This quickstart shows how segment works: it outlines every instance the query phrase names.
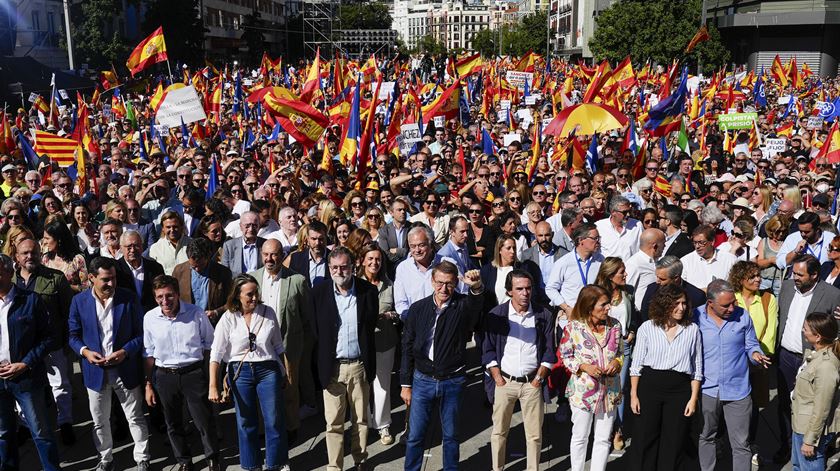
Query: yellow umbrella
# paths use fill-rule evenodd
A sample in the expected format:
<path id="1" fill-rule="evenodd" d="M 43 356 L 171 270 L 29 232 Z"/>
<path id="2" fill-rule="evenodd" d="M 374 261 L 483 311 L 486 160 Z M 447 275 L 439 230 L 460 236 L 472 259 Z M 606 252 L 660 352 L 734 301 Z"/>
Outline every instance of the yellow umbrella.
<path id="1" fill-rule="evenodd" d="M 593 103 L 586 103 L 568 107 L 562 110 L 547 127 L 545 131 L 545 135 L 553 135 L 561 137 L 566 137 L 574 131 L 575 135 L 591 135 L 621 128 L 627 125 L 628 121 L 627 117 L 611 106 Z"/>

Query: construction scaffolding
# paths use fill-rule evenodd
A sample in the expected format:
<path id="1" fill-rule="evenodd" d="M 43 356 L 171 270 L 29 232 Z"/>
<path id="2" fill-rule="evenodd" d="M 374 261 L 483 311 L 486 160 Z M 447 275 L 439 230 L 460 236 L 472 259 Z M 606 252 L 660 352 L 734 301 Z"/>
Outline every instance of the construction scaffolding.
<path id="1" fill-rule="evenodd" d="M 303 29 L 305 57 L 313 57 L 318 47 L 322 57 L 333 57 L 336 51 L 342 51 L 340 40 L 340 22 L 341 4 L 339 0 L 313 0 L 303 2 Z"/>

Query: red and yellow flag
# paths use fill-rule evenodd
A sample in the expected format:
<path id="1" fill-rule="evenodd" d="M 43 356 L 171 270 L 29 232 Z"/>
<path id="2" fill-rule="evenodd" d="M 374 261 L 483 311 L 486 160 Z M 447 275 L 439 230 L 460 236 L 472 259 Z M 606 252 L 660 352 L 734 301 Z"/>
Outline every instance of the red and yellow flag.
<path id="1" fill-rule="evenodd" d="M 67 167 L 73 164 L 75 160 L 74 153 L 79 144 L 75 140 L 61 137 L 44 131 L 36 130 L 34 132 L 35 141 L 34 150 L 41 155 L 46 155 L 53 161 L 59 164 L 60 167 Z"/>
<path id="2" fill-rule="evenodd" d="M 704 23 L 698 30 L 689 42 L 685 49 L 685 54 L 690 53 L 694 48 L 698 44 L 709 39 L 710 38 L 708 30 Z"/>
<path id="3" fill-rule="evenodd" d="M 833 164 L 840 162 L 840 130 L 838 130 L 838 121 L 836 120 L 830 130 L 826 141 L 820 149 L 817 159 L 822 158 L 826 158 Z"/>
<path id="4" fill-rule="evenodd" d="M 455 64 L 455 69 L 458 76 L 462 78 L 468 76 L 481 70 L 483 66 L 483 61 L 479 53 L 459 59 Z"/>
<path id="5" fill-rule="evenodd" d="M 289 134 L 306 147 L 313 147 L 320 138 L 324 131 L 329 125 L 329 118 L 310 105 L 300 101 L 275 96 L 267 93 L 264 98 L 267 109 L 271 114 Z"/>
<path id="6" fill-rule="evenodd" d="M 309 69 L 308 73 L 304 82 L 300 96 L 300 100 L 304 102 L 310 102 L 316 91 L 320 90 L 320 71 L 321 67 L 320 54 L 320 49 L 318 47 L 315 58 Z"/>
<path id="7" fill-rule="evenodd" d="M 156 63 L 168 60 L 168 57 L 163 33 L 162 26 L 156 29 L 152 34 L 141 42 L 132 52 L 126 64 L 132 75 L 133 76 L 147 67 Z"/>

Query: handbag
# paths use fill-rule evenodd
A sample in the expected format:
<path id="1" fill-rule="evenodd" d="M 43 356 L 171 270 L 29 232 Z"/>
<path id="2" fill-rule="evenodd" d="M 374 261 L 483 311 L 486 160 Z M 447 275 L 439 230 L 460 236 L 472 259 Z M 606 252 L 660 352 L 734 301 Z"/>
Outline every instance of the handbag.
<path id="1" fill-rule="evenodd" d="M 231 396 L 232 385 L 239 377 L 245 358 L 251 350 L 249 344 L 249 348 L 243 353 L 232 379 L 228 376 L 231 376 L 227 372 L 223 378 L 223 386 L 220 401 L 223 403 L 227 403 L 231 401 L 232 394 Z M 254 331 L 255 338 L 258 333 L 264 321 L 261 321 L 258 326 L 256 331 Z"/>

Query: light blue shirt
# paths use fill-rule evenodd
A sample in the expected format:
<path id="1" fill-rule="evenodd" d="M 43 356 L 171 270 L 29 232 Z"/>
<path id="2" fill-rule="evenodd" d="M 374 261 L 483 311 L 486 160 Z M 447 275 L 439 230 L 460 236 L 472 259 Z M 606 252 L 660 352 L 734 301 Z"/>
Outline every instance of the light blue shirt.
<path id="1" fill-rule="evenodd" d="M 395 310 L 403 319 L 409 308 L 414 303 L 434 293 L 431 282 L 432 264 L 425 271 L 421 271 L 416 262 L 413 258 L 409 257 L 397 265 L 394 282 L 394 292 Z"/>
<path id="2" fill-rule="evenodd" d="M 174 318 L 170 319 L 163 314 L 160 307 L 156 307 L 144 316 L 144 357 L 155 357 L 155 365 L 159 367 L 172 368 L 178 368 L 188 366 L 204 359 L 204 351 L 210 351 L 214 338 L 214 330 L 203 310 L 197 306 L 180 301 L 178 312 Z"/>
<path id="3" fill-rule="evenodd" d="M 553 248 L 548 254 L 543 253 L 538 247 L 537 249 L 538 259 L 541 272 L 545 274 L 550 274 L 552 269 L 555 262 L 554 256 L 557 249 Z M 541 281 L 541 287 L 544 288 L 545 286 L 545 277 Z"/>
<path id="4" fill-rule="evenodd" d="M 750 316 L 743 308 L 736 307 L 730 316 L 719 327 L 707 312 L 707 304 L 694 309 L 694 322 L 699 326 L 703 347 L 703 381 L 701 390 L 704 395 L 718 398 L 723 401 L 735 401 L 745 398 L 750 394 L 749 367 L 754 352 L 762 353 Z"/>
<path id="5" fill-rule="evenodd" d="M 594 283 L 604 258 L 600 253 L 593 253 L 588 260 L 581 260 L 576 250 L 559 258 L 553 265 L 545 285 L 546 293 L 550 299 L 552 307 L 566 304 L 573 307 L 581 290 L 587 285 Z"/>
<path id="6" fill-rule="evenodd" d="M 828 251 L 830 242 L 835 236 L 835 234 L 824 230 L 821 238 L 814 244 L 808 244 L 803 252 L 814 256 L 822 263 L 828 260 Z M 803 240 L 800 232 L 797 231 L 788 235 L 783 242 L 776 256 L 776 266 L 783 270 L 787 265 L 786 258 L 789 253 L 795 250 L 797 245 Z"/>
<path id="7" fill-rule="evenodd" d="M 190 269 L 191 277 L 191 286 L 195 305 L 203 310 L 207 310 L 207 306 L 209 294 L 208 292 L 209 280 L 205 273 L 199 273 L 192 269 Z"/>
<path id="8" fill-rule="evenodd" d="M 258 269 L 259 252 L 256 245 L 256 241 L 252 244 L 247 244 L 243 238 L 243 250 L 242 254 L 243 268 L 243 273 L 249 273 Z"/>
<path id="9" fill-rule="evenodd" d="M 322 257 L 321 262 L 315 262 L 310 251 L 309 258 L 309 272 L 311 285 L 314 287 L 318 285 L 326 276 L 326 257 Z"/>
<path id="10" fill-rule="evenodd" d="M 339 316 L 339 320 L 336 351 L 336 358 L 343 359 L 357 359 L 361 356 L 358 338 L 358 317 L 357 300 L 354 281 L 347 295 L 342 295 L 334 284 L 334 294 Z"/>

